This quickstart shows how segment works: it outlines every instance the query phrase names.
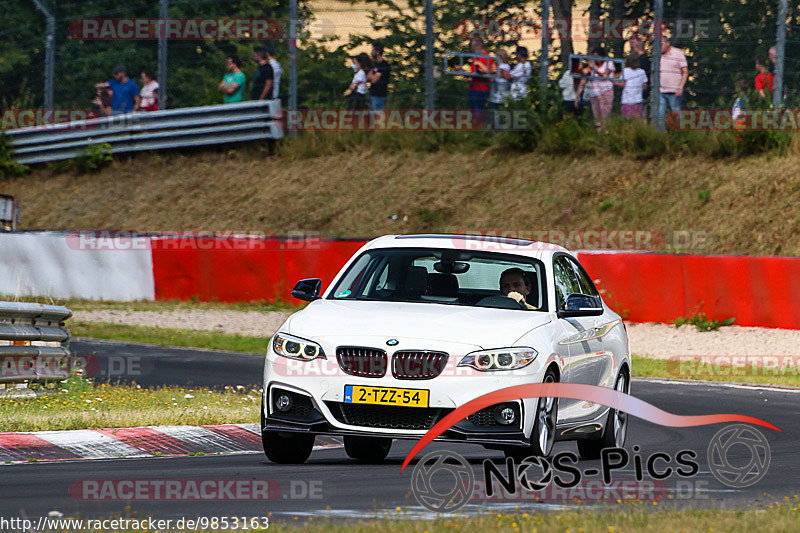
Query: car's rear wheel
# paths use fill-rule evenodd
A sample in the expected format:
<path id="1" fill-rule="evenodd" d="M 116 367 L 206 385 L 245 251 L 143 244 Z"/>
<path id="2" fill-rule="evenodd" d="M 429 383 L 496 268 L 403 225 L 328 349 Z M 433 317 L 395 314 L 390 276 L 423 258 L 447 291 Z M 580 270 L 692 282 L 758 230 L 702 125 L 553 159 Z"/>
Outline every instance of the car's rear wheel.
<path id="1" fill-rule="evenodd" d="M 265 455 L 271 462 L 282 464 L 302 464 L 310 457 L 315 439 L 315 435 L 300 434 L 296 435 L 288 434 L 284 434 L 274 431 L 265 431 L 266 421 L 264 413 L 264 400 L 262 396 L 261 421 L 261 427 L 262 443 Z"/>
<path id="2" fill-rule="evenodd" d="M 512 457 L 518 461 L 530 456 L 546 457 L 550 454 L 555 440 L 556 426 L 558 414 L 558 399 L 553 397 L 543 397 L 538 400 L 534 426 L 531 437 L 531 442 L 529 446 L 509 448 L 505 450 L 506 457 Z M 558 381 L 555 371 L 551 368 L 546 371 L 542 383 L 554 383 Z"/>
<path id="3" fill-rule="evenodd" d="M 376 437 L 346 436 L 343 438 L 345 451 L 348 456 L 354 459 L 365 462 L 374 463 L 378 463 L 384 461 L 391 449 L 392 439 L 388 438 Z"/>
<path id="4" fill-rule="evenodd" d="M 604 448 L 623 448 L 626 439 L 628 414 L 610 407 L 606 420 L 605 426 L 599 438 L 579 440 L 577 441 L 580 457 L 583 459 L 599 459 Z M 627 374 L 624 370 L 618 375 L 614 390 L 624 393 L 628 393 L 630 382 Z"/>

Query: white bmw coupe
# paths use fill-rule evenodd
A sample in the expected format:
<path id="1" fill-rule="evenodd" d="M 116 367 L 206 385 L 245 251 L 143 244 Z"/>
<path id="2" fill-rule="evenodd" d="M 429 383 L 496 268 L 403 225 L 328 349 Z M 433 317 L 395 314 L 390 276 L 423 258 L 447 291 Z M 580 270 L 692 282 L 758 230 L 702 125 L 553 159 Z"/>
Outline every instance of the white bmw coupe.
<path id="1" fill-rule="evenodd" d="M 266 355 L 261 417 L 264 451 L 271 462 L 300 464 L 309 458 L 316 434 L 343 436 L 345 451 L 353 459 L 376 463 L 386 458 L 393 439 L 417 439 L 455 408 L 488 393 L 516 385 L 547 382 L 566 382 L 600 386 L 629 392 L 631 365 L 626 330 L 619 316 L 605 305 L 596 287 L 574 255 L 559 246 L 522 240 L 458 235 L 390 235 L 368 242 L 346 263 L 325 292 L 319 279 L 300 280 L 291 294 L 311 304 L 289 317 L 272 339 Z M 527 398 L 491 405 L 459 421 L 436 440 L 479 444 L 515 457 L 550 454 L 554 441 L 576 440 L 582 458 L 597 458 L 604 447 L 623 446 L 628 422 L 625 413 L 595 403 L 555 398 Z"/>

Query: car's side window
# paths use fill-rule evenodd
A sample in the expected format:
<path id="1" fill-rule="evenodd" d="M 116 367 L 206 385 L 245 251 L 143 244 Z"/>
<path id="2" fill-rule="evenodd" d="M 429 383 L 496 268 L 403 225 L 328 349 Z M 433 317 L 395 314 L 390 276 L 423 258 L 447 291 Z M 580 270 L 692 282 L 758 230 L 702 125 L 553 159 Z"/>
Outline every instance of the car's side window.
<path id="1" fill-rule="evenodd" d="M 581 267 L 573 260 L 565 256 L 561 256 L 569 262 L 581 287 L 580 293 L 592 296 L 599 296 L 599 293 L 592 281 Z"/>
<path id="2" fill-rule="evenodd" d="M 573 267 L 566 256 L 561 255 L 555 258 L 553 264 L 556 299 L 556 303 L 557 309 L 562 310 L 566 308 L 566 299 L 570 294 L 582 292 L 581 286 Z"/>

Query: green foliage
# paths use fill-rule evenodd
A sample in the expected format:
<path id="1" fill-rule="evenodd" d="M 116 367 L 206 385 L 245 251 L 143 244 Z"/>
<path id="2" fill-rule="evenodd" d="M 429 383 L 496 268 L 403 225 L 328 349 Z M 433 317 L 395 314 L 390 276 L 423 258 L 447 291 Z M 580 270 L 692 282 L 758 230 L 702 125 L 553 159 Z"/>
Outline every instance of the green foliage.
<path id="1" fill-rule="evenodd" d="M 715 331 L 724 326 L 730 326 L 735 322 L 735 318 L 733 317 L 719 321 L 710 319 L 703 313 L 702 312 L 685 317 L 679 317 L 673 322 L 676 328 L 686 325 L 694 325 L 697 331 L 702 332 Z"/>
<path id="2" fill-rule="evenodd" d="M 709 202 L 711 198 L 711 191 L 705 188 L 703 189 L 698 190 L 697 195 L 699 201 L 704 204 Z"/>
<path id="3" fill-rule="evenodd" d="M 107 143 L 101 144 L 91 144 L 86 147 L 83 153 L 74 160 L 75 167 L 79 174 L 96 172 L 108 166 L 112 163 L 113 159 L 111 152 L 111 146 Z"/>
<path id="4" fill-rule="evenodd" d="M 19 176 L 26 174 L 30 170 L 27 166 L 16 163 L 12 157 L 10 139 L 0 130 L 0 178 Z"/>
<path id="5" fill-rule="evenodd" d="M 613 202 L 609 200 L 604 200 L 599 204 L 598 209 L 601 214 L 614 206 Z"/>

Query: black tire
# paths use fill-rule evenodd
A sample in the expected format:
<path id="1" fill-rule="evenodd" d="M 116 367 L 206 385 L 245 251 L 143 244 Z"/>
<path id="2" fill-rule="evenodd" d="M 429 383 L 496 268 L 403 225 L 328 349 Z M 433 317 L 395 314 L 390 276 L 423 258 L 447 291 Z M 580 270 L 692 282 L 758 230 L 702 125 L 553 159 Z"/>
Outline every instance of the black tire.
<path id="1" fill-rule="evenodd" d="M 346 436 L 343 438 L 345 451 L 350 458 L 369 463 L 378 463 L 383 462 L 388 455 L 392 444 L 392 439 L 389 438 L 375 437 Z"/>
<path id="2" fill-rule="evenodd" d="M 586 460 L 595 460 L 600 458 L 602 450 L 606 448 L 623 447 L 625 442 L 627 431 L 627 413 L 610 408 L 601 434 L 598 438 L 583 439 L 577 441 L 580 458 Z M 624 370 L 618 375 L 615 385 L 615 390 L 626 393 L 629 391 L 630 381 L 627 374 Z"/>
<path id="3" fill-rule="evenodd" d="M 536 419 L 532 433 L 529 446 L 508 448 L 504 450 L 505 456 L 514 458 L 517 462 L 531 456 L 546 457 L 550 455 L 555 440 L 556 426 L 558 415 L 558 398 L 540 398 L 537 405 Z M 550 367 L 544 375 L 543 383 L 554 383 L 558 381 L 555 371 Z"/>
<path id="4" fill-rule="evenodd" d="M 261 423 L 261 430 L 263 450 L 266 456 L 270 461 L 280 464 L 303 464 L 310 456 L 313 448 L 315 437 L 314 435 L 301 434 L 296 435 L 288 434 L 284 434 L 274 431 L 265 431 L 264 428 L 266 424 L 264 413 L 264 400 L 262 396 Z"/>

